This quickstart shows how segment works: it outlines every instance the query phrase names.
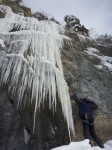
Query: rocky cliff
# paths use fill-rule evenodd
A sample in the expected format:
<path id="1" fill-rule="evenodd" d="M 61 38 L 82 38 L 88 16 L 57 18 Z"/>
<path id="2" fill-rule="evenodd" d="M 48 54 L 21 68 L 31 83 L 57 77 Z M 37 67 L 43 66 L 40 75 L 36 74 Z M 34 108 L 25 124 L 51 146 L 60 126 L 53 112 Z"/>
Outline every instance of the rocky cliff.
<path id="1" fill-rule="evenodd" d="M 65 32 L 71 39 L 72 37 L 72 45 L 71 49 L 66 46 L 65 47 L 64 51 L 62 51 L 62 57 L 65 74 L 66 79 L 71 92 L 74 90 L 81 98 L 86 97 L 90 98 L 91 99 L 96 102 L 99 108 L 97 112 L 96 113 L 96 118 L 95 123 L 96 131 L 99 135 L 104 141 L 111 138 L 112 136 L 112 131 L 111 133 L 112 127 L 112 99 L 111 101 L 112 93 L 112 63 L 112 47 L 111 47 L 107 45 L 100 44 L 92 40 L 81 35 L 69 32 Z M 76 136 L 79 140 L 83 138 L 82 133 L 82 127 L 78 116 L 74 115 L 77 119 L 76 121 L 75 119 L 76 129 Z M 76 113 L 74 108 L 78 108 L 77 107 L 72 100 L 73 106 L 73 111 L 78 115 L 77 111 Z"/>
<path id="2" fill-rule="evenodd" d="M 87 97 L 87 96 L 98 104 L 99 108 L 96 113 L 95 122 L 96 131 L 101 138 L 104 142 L 111 138 L 112 138 L 112 89 L 112 47 L 106 45 L 100 44 L 91 39 L 76 33 L 67 31 L 65 33 L 66 36 L 71 38 L 71 44 L 65 40 L 64 43 L 64 48 L 61 52 L 61 56 L 64 70 L 64 75 L 68 85 L 70 92 L 74 91 L 81 97 Z M 35 132 L 32 131 L 34 119 L 34 102 L 31 106 L 28 102 L 25 107 L 21 107 L 17 110 L 17 95 L 11 95 L 8 91 L 8 85 L 2 85 L 0 88 L 0 149 L 3 150 L 45 150 L 65 144 L 69 144 L 69 139 L 66 122 L 63 117 L 60 102 L 57 103 L 58 108 L 58 112 L 54 112 L 54 115 L 48 107 L 48 105 L 46 102 L 44 109 L 42 105 L 38 111 L 37 111 Z M 74 124 L 76 132 L 76 136 L 71 138 L 73 140 L 83 140 L 82 125 L 78 113 L 78 109 L 76 104 L 71 100 L 72 107 L 73 112 Z M 25 9 L 15 2 L 10 2 L 1 0 L 0 3 L 10 6 L 15 13 L 23 13 L 27 16 L 25 12 L 27 12 L 28 16 L 32 16 L 31 12 L 26 11 L 31 9 L 27 8 Z M 0 41 L 0 51 L 6 52 L 11 44 L 7 42 Z M 0 13 L 0 17 L 3 19 L 5 15 L 1 9 Z M 15 32 L 21 28 L 13 28 L 10 32 Z"/>

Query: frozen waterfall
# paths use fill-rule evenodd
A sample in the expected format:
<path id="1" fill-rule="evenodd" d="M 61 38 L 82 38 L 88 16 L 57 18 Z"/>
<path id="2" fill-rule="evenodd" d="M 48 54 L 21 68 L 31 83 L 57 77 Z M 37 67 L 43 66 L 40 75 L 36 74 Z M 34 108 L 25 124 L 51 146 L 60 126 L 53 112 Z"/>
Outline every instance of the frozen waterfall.
<path id="1" fill-rule="evenodd" d="M 8 91 L 12 96 L 16 95 L 18 102 L 18 108 L 22 104 L 30 100 L 30 103 L 35 102 L 34 123 L 34 129 L 35 127 L 35 118 L 37 109 L 39 109 L 40 105 L 43 104 L 45 100 L 48 100 L 49 108 L 56 112 L 57 94 L 61 103 L 63 114 L 67 122 L 68 130 L 74 135 L 74 130 L 71 105 L 68 91 L 68 87 L 66 83 L 63 75 L 63 71 L 60 53 L 60 51 L 63 47 L 63 40 L 70 41 L 70 39 L 63 35 L 64 31 L 62 27 L 51 21 L 39 21 L 35 18 L 25 17 L 20 14 L 14 14 L 10 7 L 6 6 L 0 5 L 0 9 L 6 14 L 5 17 L 0 19 L 0 40 L 4 42 L 5 46 L 5 50 L 0 50 L 0 86 L 8 86 Z M 46 99 L 48 95 L 49 99 Z"/>

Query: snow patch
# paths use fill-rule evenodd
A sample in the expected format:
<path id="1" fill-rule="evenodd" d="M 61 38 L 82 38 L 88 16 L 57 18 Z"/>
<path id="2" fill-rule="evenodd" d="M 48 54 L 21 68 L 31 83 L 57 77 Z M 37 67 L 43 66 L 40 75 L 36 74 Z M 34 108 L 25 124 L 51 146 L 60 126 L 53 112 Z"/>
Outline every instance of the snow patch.
<path id="1" fill-rule="evenodd" d="M 86 42 L 87 38 L 89 40 L 92 40 L 92 38 L 82 35 L 77 33 L 77 35 L 80 41 L 82 42 Z"/>
<path id="2" fill-rule="evenodd" d="M 85 42 L 86 41 L 86 37 L 84 35 L 78 34 L 77 34 L 80 40 L 80 41 Z"/>
<path id="3" fill-rule="evenodd" d="M 100 52 L 96 49 L 91 47 L 86 49 L 88 50 L 88 51 L 93 53 L 98 52 Z"/>
<path id="4" fill-rule="evenodd" d="M 97 49 L 93 48 L 89 47 L 91 48 L 87 48 L 84 52 L 90 56 L 94 56 L 98 58 L 98 60 L 99 58 L 102 64 L 103 65 L 107 67 L 111 72 L 112 70 L 112 57 L 102 55 Z M 101 70 L 101 67 L 100 68 Z"/>
<path id="5" fill-rule="evenodd" d="M 5 47 L 4 41 L 1 39 L 0 40 L 0 45 L 3 47 Z"/>
<path id="6" fill-rule="evenodd" d="M 95 65 L 95 67 L 99 69 L 103 69 L 103 66 L 101 65 Z"/>

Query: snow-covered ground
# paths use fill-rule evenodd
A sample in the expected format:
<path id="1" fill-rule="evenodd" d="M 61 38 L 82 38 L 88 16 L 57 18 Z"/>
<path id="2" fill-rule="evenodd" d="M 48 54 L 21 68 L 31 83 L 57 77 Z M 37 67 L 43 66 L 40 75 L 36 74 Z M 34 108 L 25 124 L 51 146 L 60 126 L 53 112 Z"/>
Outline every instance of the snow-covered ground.
<path id="1" fill-rule="evenodd" d="M 102 149 L 101 148 L 97 146 L 91 147 L 89 143 L 89 141 L 87 138 L 86 140 L 79 142 L 72 142 L 68 145 L 66 145 L 52 149 L 53 150 L 100 150 Z M 109 141 L 104 144 L 104 148 L 102 150 L 112 150 L 112 140 Z"/>

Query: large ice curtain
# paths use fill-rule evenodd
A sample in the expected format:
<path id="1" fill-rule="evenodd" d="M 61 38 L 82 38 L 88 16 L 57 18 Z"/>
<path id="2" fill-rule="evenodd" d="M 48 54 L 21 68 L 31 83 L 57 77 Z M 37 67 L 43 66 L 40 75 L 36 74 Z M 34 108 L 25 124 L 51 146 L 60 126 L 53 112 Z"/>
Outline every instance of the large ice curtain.
<path id="1" fill-rule="evenodd" d="M 14 14 L 10 7 L 1 5 L 0 8 L 5 14 L 5 17 L 0 19 L 0 38 L 4 43 L 6 47 L 0 51 L 0 85 L 8 85 L 8 90 L 12 95 L 16 95 L 18 102 L 18 108 L 24 100 L 24 104 L 30 101 L 30 103 L 35 102 L 34 123 L 35 127 L 35 117 L 37 109 L 39 109 L 40 105 L 43 104 L 46 99 L 47 95 L 49 95 L 48 102 L 49 108 L 56 112 L 57 94 L 60 101 L 62 107 L 62 111 L 65 118 L 68 126 L 68 130 L 74 134 L 74 128 L 73 123 L 71 106 L 70 99 L 68 91 L 68 87 L 66 83 L 63 75 L 63 71 L 60 53 L 60 51 L 63 47 L 63 40 L 70 42 L 70 39 L 63 35 L 64 34 L 64 30 L 62 27 L 51 21 L 38 21 L 37 19 L 28 17 L 24 17 L 23 14 Z M 26 93 L 30 93 L 30 97 L 26 96 Z"/>

